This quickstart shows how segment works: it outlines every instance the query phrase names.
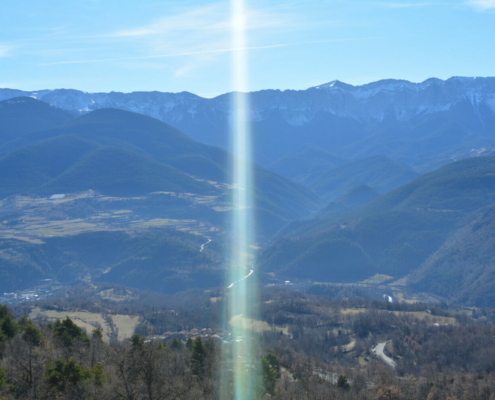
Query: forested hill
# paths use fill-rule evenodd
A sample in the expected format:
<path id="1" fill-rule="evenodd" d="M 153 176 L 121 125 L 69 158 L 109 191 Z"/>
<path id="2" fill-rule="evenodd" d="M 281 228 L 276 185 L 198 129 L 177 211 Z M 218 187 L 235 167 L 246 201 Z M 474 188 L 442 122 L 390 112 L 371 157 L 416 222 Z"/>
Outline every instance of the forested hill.
<path id="1" fill-rule="evenodd" d="M 351 188 L 361 185 L 367 185 L 383 193 L 387 192 L 408 183 L 420 175 L 415 172 L 384 155 L 378 155 L 355 160 L 325 171 L 309 174 L 300 181 L 323 198 L 328 201 L 334 200 L 343 195 Z"/>
<path id="2" fill-rule="evenodd" d="M 0 102 L 0 291 L 11 292 L 39 285 L 45 279 L 72 285 L 85 280 L 106 280 L 141 288 L 153 288 L 162 292 L 174 292 L 191 287 L 215 287 L 221 285 L 226 261 L 222 246 L 230 235 L 229 212 L 233 207 L 232 200 L 234 190 L 242 190 L 231 185 L 230 156 L 225 150 L 198 143 L 166 123 L 142 114 L 114 109 L 99 109 L 76 118 L 64 111 L 33 98 L 18 98 Z M 320 198 L 305 187 L 260 166 L 253 165 L 255 178 L 254 209 L 258 219 L 255 236 L 261 243 L 290 221 L 308 216 L 321 206 Z M 99 242 L 98 254 L 91 258 L 90 254 L 95 242 Z M 201 245 L 208 242 L 208 247 L 203 254 Z M 128 243 L 124 250 L 118 242 Z"/>
<path id="3" fill-rule="evenodd" d="M 48 195 L 55 193 L 71 193 L 92 189 L 102 193 L 114 196 L 135 196 L 156 191 L 187 192 L 202 194 L 220 194 L 219 190 L 205 182 L 199 181 L 176 169 L 134 152 L 114 147 L 103 147 L 87 140 L 71 135 L 63 135 L 33 144 L 14 151 L 0 159 L 0 194 L 6 196 L 18 193 Z"/>
<path id="4" fill-rule="evenodd" d="M 261 259 L 262 268 L 266 271 L 275 271 L 285 276 L 332 282 L 355 282 L 379 274 L 386 274 L 395 278 L 400 278 L 412 274 L 416 286 L 453 299 L 461 299 L 470 304 L 493 305 L 493 298 L 481 294 L 474 296 L 467 294 L 476 288 L 486 294 L 495 288 L 491 282 L 492 266 L 488 259 L 490 251 L 475 254 L 474 248 L 489 249 L 493 244 L 490 208 L 495 202 L 495 157 L 479 157 L 452 163 L 419 178 L 358 208 L 323 219 L 315 219 L 292 224 L 284 230 L 285 235 L 263 252 Z M 481 226 L 485 227 L 476 236 L 475 242 L 472 235 Z M 448 265 L 457 265 L 453 270 Z"/>
<path id="5" fill-rule="evenodd" d="M 66 111 L 29 97 L 19 97 L 6 100 L 0 102 L 0 137 L 1 145 L 20 136 L 34 131 L 46 129 L 65 123 L 74 119 L 73 115 Z"/>
<path id="6" fill-rule="evenodd" d="M 229 183 L 231 179 L 229 154 L 223 150 L 196 142 L 173 127 L 153 118 L 132 112 L 113 109 L 99 109 L 75 119 L 69 118 L 56 127 L 19 134 L 12 130 L 13 122 L 6 128 L 5 135 L 14 139 L 0 143 L 0 154 L 4 156 L 1 162 L 12 163 L 24 154 L 30 154 L 42 149 L 50 152 L 50 145 L 63 147 L 60 140 L 46 141 L 70 135 L 101 149 L 81 160 L 78 154 L 68 151 L 60 157 L 73 157 L 67 167 L 73 170 L 66 172 L 77 178 L 64 190 L 62 182 L 70 182 L 66 178 L 49 175 L 54 180 L 49 186 L 45 176 L 40 182 L 46 183 L 45 188 L 58 191 L 95 189 L 94 185 L 90 178 L 97 159 L 105 160 L 106 168 L 100 162 L 99 171 L 106 170 L 107 178 L 100 176 L 96 185 L 104 193 L 111 180 L 121 182 L 121 186 L 127 186 L 126 181 L 137 179 L 143 181 L 139 192 L 162 190 L 167 191 L 194 191 L 205 193 L 207 183 L 192 182 L 191 176 L 202 180 Z M 253 166 L 255 173 L 255 199 L 257 210 L 267 223 L 259 232 L 272 233 L 291 220 L 309 215 L 319 207 L 320 203 L 318 196 L 299 184 L 258 166 Z M 36 174 L 51 168 L 43 158 L 36 157 L 22 168 L 23 180 L 38 180 Z M 14 122 L 31 118 L 32 113 L 47 105 L 39 101 L 30 98 L 27 102 L 16 100 L 24 106 L 11 115 Z M 9 190 L 5 194 L 26 192 L 24 186 L 15 187 L 16 180 L 9 175 L 19 173 L 11 170 L 4 178 L 9 184 Z M 51 117 L 51 124 L 56 125 L 60 120 L 58 114 Z M 159 183 L 167 174 L 169 183 L 174 180 L 174 185 Z M 129 171 L 128 163 L 135 164 L 136 174 Z M 148 171 L 150 176 L 145 179 L 137 171 Z M 107 147 L 117 148 L 114 150 L 103 150 Z M 39 161 L 39 165 L 34 165 L 34 161 Z M 128 194 L 139 194 L 134 191 Z"/>
<path id="7" fill-rule="evenodd" d="M 79 285 L 45 301 L 23 304 L 12 309 L 18 319 L 4 306 L 0 306 L 0 394 L 1 398 L 18 398 L 113 400 L 117 398 L 152 399 L 219 399 L 219 376 L 231 378 L 231 363 L 219 361 L 232 337 L 230 329 L 221 328 L 221 313 L 226 301 L 219 291 L 188 291 L 172 296 L 107 284 L 92 283 Z M 441 308 L 425 304 L 394 304 L 373 300 L 349 298 L 340 300 L 278 288 L 263 290 L 259 319 L 255 321 L 264 332 L 252 334 L 264 345 L 253 348 L 253 368 L 262 378 L 253 383 L 261 398 L 310 400 L 331 399 L 339 400 L 390 399 L 410 400 L 489 399 L 495 394 L 495 357 L 495 329 L 489 321 L 493 321 L 493 310 L 474 310 L 471 317 L 466 310 Z M 396 368 L 389 367 L 373 353 L 376 344 L 384 348 Z M 235 398 L 230 385 L 225 385 L 225 398 Z"/>

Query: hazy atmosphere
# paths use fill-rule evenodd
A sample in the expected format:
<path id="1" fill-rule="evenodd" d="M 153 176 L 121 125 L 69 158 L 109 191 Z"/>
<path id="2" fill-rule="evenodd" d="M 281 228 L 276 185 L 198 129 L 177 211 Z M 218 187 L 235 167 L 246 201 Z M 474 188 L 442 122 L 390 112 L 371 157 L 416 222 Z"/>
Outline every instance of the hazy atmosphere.
<path id="1" fill-rule="evenodd" d="M 495 400 L 495 0 L 432 1 L 248 0 L 202 1 L 22 0 L 0 4 L 0 400 L 287 400 Z"/>

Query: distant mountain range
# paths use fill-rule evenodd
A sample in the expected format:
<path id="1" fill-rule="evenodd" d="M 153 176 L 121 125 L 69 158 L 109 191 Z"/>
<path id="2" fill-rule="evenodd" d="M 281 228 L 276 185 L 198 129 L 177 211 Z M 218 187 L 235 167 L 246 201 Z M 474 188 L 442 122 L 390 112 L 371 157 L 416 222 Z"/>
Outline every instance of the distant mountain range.
<path id="1" fill-rule="evenodd" d="M 303 90 L 266 90 L 250 93 L 250 108 L 257 163 L 268 165 L 309 143 L 320 147 L 336 156 L 352 159 L 381 154 L 385 154 L 420 171 L 431 170 L 454 159 L 459 155 L 491 145 L 495 140 L 495 78 L 476 78 L 455 77 L 445 80 L 432 78 L 420 83 L 413 83 L 403 80 L 383 80 L 360 86 L 355 86 L 336 81 Z M 207 144 L 227 148 L 231 95 L 226 94 L 210 99 L 203 98 L 187 92 L 177 93 L 145 92 L 121 93 L 88 93 L 70 89 L 27 91 L 0 88 L 0 100 L 21 96 L 33 97 L 78 115 L 102 108 L 115 108 L 141 113 L 161 120 L 179 129 L 194 139 Z"/>
<path id="2" fill-rule="evenodd" d="M 407 81 L 387 80 L 356 87 L 336 81 L 302 91 L 265 90 L 251 94 L 251 117 L 257 164 L 253 165 L 256 185 L 254 194 L 258 244 L 264 246 L 259 257 L 259 270 L 279 279 L 308 279 L 318 282 L 357 282 L 377 275 L 387 275 L 409 289 L 428 292 L 470 305 L 493 306 L 495 282 L 495 156 L 495 105 L 495 78 L 452 78 L 445 81 L 432 79 L 416 84 Z M 229 154 L 225 150 L 228 139 L 231 94 L 205 99 L 189 93 L 86 93 L 73 90 L 26 92 L 0 88 L 0 132 L 0 205 L 8 206 L 0 215 L 0 225 L 6 239 L 0 243 L 0 289 L 11 290 L 21 287 L 27 274 L 32 282 L 52 275 L 75 281 L 91 277 L 144 288 L 151 285 L 162 291 L 219 285 L 224 258 L 222 245 L 228 236 L 228 211 L 232 192 Z M 157 237 L 153 232 L 137 226 L 181 219 L 194 221 L 200 229 L 192 234 L 176 229 Z M 50 194 L 87 191 L 91 188 L 102 195 L 54 205 L 47 198 Z M 122 213 L 129 214 L 133 232 L 101 233 L 104 217 L 106 230 Z M 24 236 L 25 244 L 16 237 L 33 225 L 58 221 L 71 221 L 45 230 L 47 236 Z M 97 227 L 88 233 L 55 237 L 72 225 L 80 229 L 82 223 Z M 37 211 L 20 211 L 19 195 L 29 195 Z M 205 235 L 217 235 L 208 254 L 199 251 Z M 94 260 L 87 246 L 104 246 L 105 258 Z M 115 196 L 122 206 L 109 206 L 105 196 Z M 125 240 L 129 249 L 123 254 L 119 243 Z M 163 270 L 160 262 L 169 256 L 170 262 Z"/>

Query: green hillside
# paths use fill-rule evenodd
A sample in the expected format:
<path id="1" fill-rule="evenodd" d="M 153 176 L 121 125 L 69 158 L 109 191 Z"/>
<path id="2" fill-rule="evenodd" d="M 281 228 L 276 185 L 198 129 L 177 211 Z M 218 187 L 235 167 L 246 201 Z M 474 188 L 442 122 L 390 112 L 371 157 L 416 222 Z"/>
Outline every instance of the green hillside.
<path id="1" fill-rule="evenodd" d="M 349 207 L 357 207 L 365 204 L 375 199 L 381 195 L 381 193 L 375 189 L 372 188 L 367 185 L 360 185 L 350 189 L 347 193 L 340 197 L 337 201 L 346 205 Z"/>
<path id="2" fill-rule="evenodd" d="M 163 165 L 170 166 L 193 176 L 214 181 L 230 183 L 230 161 L 228 153 L 221 149 L 205 145 L 194 141 L 176 129 L 156 119 L 139 114 L 121 110 L 109 109 L 99 109 L 56 128 L 25 135 L 0 147 L 0 153 L 6 154 L 14 150 L 62 135 L 72 135 L 105 147 L 115 147 L 137 153 Z M 320 206 L 320 200 L 311 191 L 288 179 L 260 167 L 255 167 L 254 181 L 256 185 L 255 202 L 259 215 L 263 216 L 261 230 L 265 235 L 274 233 L 290 220 L 307 216 Z M 45 188 L 54 188 L 56 182 Z M 70 184 L 66 179 L 63 184 Z"/>
<path id="3" fill-rule="evenodd" d="M 466 289 L 467 281 L 457 278 L 458 286 L 447 284 L 448 290 L 441 291 L 434 286 L 443 285 L 435 275 L 435 281 L 426 278 L 432 262 L 423 264 L 453 237 L 459 234 L 459 229 L 474 218 L 475 213 L 495 202 L 495 157 L 480 157 L 455 162 L 416 179 L 412 182 L 353 210 L 325 219 L 317 219 L 292 224 L 286 231 L 291 233 L 292 237 L 281 238 L 273 245 L 264 251 L 261 257 L 261 266 L 264 270 L 282 273 L 288 276 L 327 281 L 354 281 L 377 274 L 385 274 L 398 278 L 405 276 L 423 265 L 422 273 L 416 276 L 417 287 L 431 287 L 435 293 L 452 295 L 453 291 L 460 291 L 459 287 Z M 445 267 L 443 279 L 449 277 L 448 264 L 435 261 Z M 480 234 L 478 243 L 482 243 L 482 237 L 489 238 Z M 479 264 L 479 272 L 487 270 Z M 459 257 L 469 257 L 465 254 Z"/>
<path id="4" fill-rule="evenodd" d="M 29 193 L 34 191 L 39 187 L 62 173 L 69 168 L 83 156 L 99 148 L 99 146 L 86 140 L 70 135 L 66 135 L 25 147 L 15 151 L 0 159 L 0 196 L 6 196 L 18 193 Z"/>
<path id="5" fill-rule="evenodd" d="M 316 219 L 294 222 L 287 226 L 277 235 L 301 235 L 323 231 L 336 224 L 365 217 L 373 214 L 395 210 L 429 211 L 434 215 L 441 213 L 449 214 L 457 211 L 463 214 L 491 204 L 495 199 L 495 193 L 493 189 L 495 185 L 494 172 L 495 156 L 488 157 L 477 157 L 463 160 L 448 164 L 432 172 L 423 175 L 408 184 L 383 195 L 363 206 L 326 219 Z"/>
<path id="6" fill-rule="evenodd" d="M 219 286 L 222 275 L 218 270 L 217 262 L 204 253 L 199 252 L 199 248 L 204 239 L 196 236 L 182 233 L 161 231 L 146 235 L 131 235 L 121 232 L 97 232 L 57 238 L 44 238 L 45 244 L 20 243 L 14 240 L 0 242 L 0 251 L 13 257 L 0 257 L 0 291 L 7 292 L 38 284 L 41 279 L 54 279 L 63 283 L 77 283 L 89 275 L 95 280 L 126 284 L 131 287 L 173 293 L 184 289 L 184 282 L 191 287 Z"/>
<path id="7" fill-rule="evenodd" d="M 0 194 L 6 196 L 17 193 L 46 194 L 74 192 L 93 189 L 107 195 L 124 196 L 138 195 L 156 191 L 193 192 L 203 194 L 217 191 L 213 186 L 196 180 L 180 171 L 138 154 L 118 148 L 101 148 L 97 145 L 81 138 L 70 135 L 50 139 L 16 150 L 0 160 Z"/>
<path id="8" fill-rule="evenodd" d="M 421 267 L 413 272 L 408 280 L 410 285 L 417 290 L 433 292 L 457 302 L 480 307 L 493 307 L 495 302 L 495 209 L 492 205 L 486 210 L 480 211 L 474 219 L 459 229 L 433 254 L 423 263 Z"/>
<path id="9" fill-rule="evenodd" d="M 268 165 L 267 168 L 268 169 L 293 180 L 298 181 L 302 180 L 308 174 L 327 171 L 332 168 L 344 164 L 348 161 L 342 157 L 338 157 L 319 147 L 311 144 L 307 144 L 286 156 Z"/>
<path id="10" fill-rule="evenodd" d="M 39 130 L 44 130 L 73 120 L 74 118 L 69 112 L 62 110 L 48 104 L 29 97 L 18 97 L 16 98 L 0 101 L 0 145 L 8 141 L 13 140 L 27 133 Z"/>
<path id="11" fill-rule="evenodd" d="M 8 143 L 4 151 L 36 142 L 52 137 L 69 134 L 74 135 L 104 146 L 111 146 L 137 152 L 152 158 L 160 162 L 175 166 L 187 173 L 193 174 L 200 177 L 224 182 L 227 171 L 227 153 L 219 149 L 204 145 L 196 142 L 169 125 L 150 117 L 126 111 L 113 109 L 100 109 L 84 115 L 68 123 L 55 128 L 27 135 L 14 142 Z"/>
<path id="12" fill-rule="evenodd" d="M 327 231 L 316 234 L 291 238 L 281 238 L 273 245 L 263 252 L 260 260 L 261 268 L 267 271 L 280 272 L 292 277 L 303 278 L 332 282 L 361 280 L 376 274 L 384 274 L 396 277 L 402 277 L 417 267 L 443 243 L 455 228 L 458 219 L 462 217 L 462 213 L 434 213 L 426 211 L 414 211 L 393 211 L 374 214 L 348 223 L 329 226 Z M 325 248 L 336 246 L 340 243 L 346 243 L 345 251 L 340 250 L 337 262 L 330 257 Z M 356 260 L 357 255 L 364 261 L 349 264 L 349 260 Z M 298 252 L 294 247 L 294 241 L 298 242 Z M 346 260 L 343 265 L 338 260 Z"/>
<path id="13" fill-rule="evenodd" d="M 362 215 L 392 209 L 421 209 L 434 212 L 444 212 L 453 211 L 469 212 L 490 204 L 495 200 L 495 157 L 476 157 L 451 163 L 427 174 L 423 175 L 406 185 L 384 195 L 360 209 L 356 215 Z"/>
<path id="14" fill-rule="evenodd" d="M 106 147 L 92 152 L 88 154 L 60 175 L 41 186 L 38 190 L 45 194 L 54 193 L 76 192 L 91 189 L 107 195 L 124 197 L 144 194 L 156 191 L 187 192 L 202 194 L 212 194 L 218 191 L 215 187 L 204 182 L 196 180 L 180 171 L 133 152 L 113 147 Z"/>
<path id="15" fill-rule="evenodd" d="M 381 192 L 387 192 L 405 184 L 416 178 L 418 174 L 410 170 L 386 156 L 382 155 L 379 155 L 353 161 L 329 170 L 323 173 L 316 173 L 306 177 L 301 182 L 327 201 L 331 201 L 337 199 L 353 187 L 361 185 L 367 185 Z"/>
<path id="16" fill-rule="evenodd" d="M 345 194 L 335 201 L 330 203 L 316 214 L 314 218 L 321 219 L 326 219 L 370 202 L 380 196 L 380 192 L 366 185 L 361 185 L 350 189 L 346 194 Z"/>

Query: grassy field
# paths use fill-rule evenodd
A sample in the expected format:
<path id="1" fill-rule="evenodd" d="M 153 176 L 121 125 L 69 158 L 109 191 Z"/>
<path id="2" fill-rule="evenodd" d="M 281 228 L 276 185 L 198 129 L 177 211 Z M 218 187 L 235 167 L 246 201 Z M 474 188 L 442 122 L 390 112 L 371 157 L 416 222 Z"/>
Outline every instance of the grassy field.
<path id="1" fill-rule="evenodd" d="M 139 231 L 157 228 L 171 228 L 197 235 L 205 235 L 220 231 L 217 227 L 192 219 L 153 218 L 140 215 L 136 212 L 125 207 L 141 206 L 146 203 L 147 197 L 134 197 L 126 198 L 101 196 L 89 191 L 84 193 L 68 194 L 62 199 L 52 200 L 45 198 L 22 196 L 12 196 L 0 201 L 0 214 L 15 216 L 0 221 L 0 239 L 17 239 L 33 243 L 42 244 L 43 237 L 58 237 L 98 231 Z M 223 211 L 222 206 L 218 204 L 217 196 L 202 196 L 185 193 L 163 193 L 187 200 L 194 204 L 206 206 L 214 210 Z M 67 207 L 76 209 L 83 208 L 85 213 L 84 217 L 76 217 L 64 213 Z M 91 209 L 88 211 L 87 205 L 91 200 L 104 205 L 104 210 Z"/>
<path id="2" fill-rule="evenodd" d="M 256 332 L 261 333 L 266 331 L 270 331 L 273 329 L 276 331 L 281 332 L 287 335 L 289 334 L 287 326 L 271 325 L 264 321 L 254 320 L 255 319 L 246 318 L 242 315 L 238 315 L 231 318 L 228 325 L 233 326 L 239 324 L 245 329 L 249 329 Z"/>
<path id="3" fill-rule="evenodd" d="M 78 326 L 86 330 L 87 334 L 91 334 L 92 330 L 96 328 L 102 329 L 103 333 L 103 337 L 106 342 L 109 342 L 112 332 L 112 328 L 102 314 L 80 311 L 76 312 L 49 310 L 43 310 L 39 308 L 33 308 L 28 317 L 33 319 L 40 318 L 52 322 L 58 319 L 64 319 L 67 317 L 71 318 Z M 136 328 L 140 321 L 140 316 L 120 315 L 118 314 L 109 316 L 118 333 L 117 338 L 119 340 L 124 340 L 129 338 L 133 335 Z"/>
<path id="4" fill-rule="evenodd" d="M 378 310 L 378 312 L 383 313 L 392 313 L 399 316 L 409 315 L 420 320 L 425 320 L 429 322 L 433 325 L 437 323 L 441 325 L 447 324 L 448 325 L 457 325 L 458 323 L 456 319 L 451 317 L 434 316 L 424 311 L 411 312 L 393 311 L 382 310 Z M 350 308 L 348 309 L 341 309 L 340 312 L 345 315 L 353 315 L 365 312 L 369 310 L 363 308 L 363 309 Z"/>
<path id="5" fill-rule="evenodd" d="M 314 285 L 321 285 L 321 287 L 337 287 L 362 288 L 365 292 L 370 291 L 375 293 L 380 292 L 395 297 L 394 301 L 402 302 L 412 304 L 422 302 L 433 303 L 437 303 L 443 300 L 436 296 L 422 292 L 411 292 L 407 287 L 407 276 L 398 280 L 391 276 L 379 274 L 377 274 L 367 279 L 354 283 L 315 282 Z"/>
<path id="6" fill-rule="evenodd" d="M 382 274 L 375 274 L 375 275 L 361 282 L 363 284 L 381 284 L 390 280 L 395 279 L 391 276 L 390 276 Z"/>
<path id="7" fill-rule="evenodd" d="M 116 294 L 113 289 L 106 289 L 108 290 L 103 290 L 98 293 L 99 296 L 103 299 L 119 302 L 122 301 L 135 299 L 138 297 L 131 294 L 123 295 Z"/>

